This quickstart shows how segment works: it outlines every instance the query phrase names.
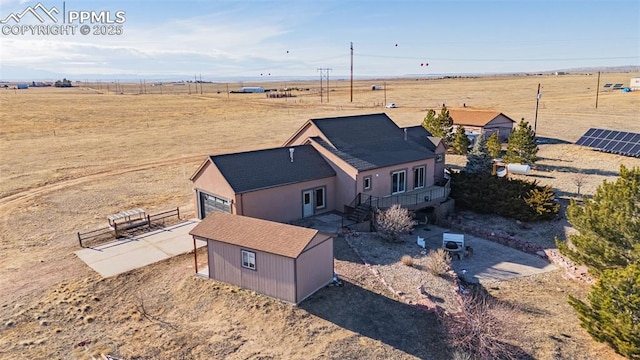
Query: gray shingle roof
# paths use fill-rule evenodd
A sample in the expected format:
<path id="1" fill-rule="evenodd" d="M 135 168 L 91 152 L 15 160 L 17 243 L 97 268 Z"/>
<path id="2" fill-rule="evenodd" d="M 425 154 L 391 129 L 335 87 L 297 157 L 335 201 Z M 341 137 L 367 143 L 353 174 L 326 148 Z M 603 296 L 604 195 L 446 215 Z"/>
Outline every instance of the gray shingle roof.
<path id="1" fill-rule="evenodd" d="M 433 137 L 430 132 L 426 130 L 423 126 L 419 125 L 418 126 L 406 127 L 408 136 L 415 142 L 423 146 L 432 151 L 435 151 L 437 146 L 441 139 L 436 137 Z M 433 142 L 436 141 L 436 143 Z"/>
<path id="2" fill-rule="evenodd" d="M 236 193 L 242 193 L 262 189 L 334 176 L 335 172 L 331 167 L 311 145 L 300 145 L 302 146 L 285 147 L 229 154 L 210 156 L 210 159 L 216 166 Z M 294 148 L 293 163 L 290 158 L 290 148 Z"/>
<path id="3" fill-rule="evenodd" d="M 407 133 L 407 140 L 405 140 L 404 130 L 400 128 L 384 113 L 375 114 L 315 119 L 310 120 L 326 137 L 331 144 L 316 138 L 312 139 L 334 153 L 356 169 L 361 171 L 437 157 L 425 142 L 415 139 Z"/>

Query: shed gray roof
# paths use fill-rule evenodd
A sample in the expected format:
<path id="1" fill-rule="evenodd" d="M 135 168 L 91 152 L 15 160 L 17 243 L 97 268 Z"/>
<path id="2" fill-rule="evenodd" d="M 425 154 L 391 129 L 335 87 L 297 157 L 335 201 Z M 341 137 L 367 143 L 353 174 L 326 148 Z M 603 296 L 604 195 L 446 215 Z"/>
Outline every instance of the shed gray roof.
<path id="1" fill-rule="evenodd" d="M 400 128 L 384 113 L 373 114 L 330 118 L 313 119 L 309 120 L 323 133 L 330 143 L 328 143 L 317 137 L 312 139 L 329 150 L 360 171 L 437 157 L 424 141 L 417 140 L 407 132 L 407 140 L 405 140 L 404 130 Z M 425 131 L 425 136 L 429 133 Z"/>
<path id="2" fill-rule="evenodd" d="M 335 172 L 331 167 L 311 145 L 302 145 L 300 146 L 284 147 L 253 151 L 210 156 L 210 159 L 216 166 L 236 193 L 241 193 L 290 184 L 334 176 Z M 294 149 L 293 163 L 290 158 L 290 148 Z"/>

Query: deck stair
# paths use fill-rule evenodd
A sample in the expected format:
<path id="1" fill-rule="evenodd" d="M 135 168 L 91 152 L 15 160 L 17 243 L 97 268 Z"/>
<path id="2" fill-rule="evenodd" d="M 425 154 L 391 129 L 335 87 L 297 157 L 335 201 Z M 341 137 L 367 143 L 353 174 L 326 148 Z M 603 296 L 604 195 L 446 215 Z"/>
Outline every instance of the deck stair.
<path id="1" fill-rule="evenodd" d="M 367 204 L 360 204 L 348 215 L 347 219 L 356 223 L 359 223 L 365 221 L 370 214 L 372 209 L 370 208 L 372 207 Z"/>

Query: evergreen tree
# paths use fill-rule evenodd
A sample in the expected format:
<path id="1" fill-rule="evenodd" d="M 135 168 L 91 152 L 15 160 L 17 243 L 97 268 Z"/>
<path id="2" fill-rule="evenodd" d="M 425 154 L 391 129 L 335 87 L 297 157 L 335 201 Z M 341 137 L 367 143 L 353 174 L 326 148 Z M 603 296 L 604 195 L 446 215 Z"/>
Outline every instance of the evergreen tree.
<path id="1" fill-rule="evenodd" d="M 422 125 L 428 132 L 432 134 L 432 136 L 443 138 L 445 134 L 436 117 L 436 113 L 433 109 L 429 109 L 422 123 Z"/>
<path id="2" fill-rule="evenodd" d="M 530 125 L 523 119 L 522 119 L 517 128 L 517 129 L 512 132 L 508 139 L 507 152 L 504 158 L 504 160 L 510 163 L 534 163 L 537 159 L 537 154 L 538 148 L 535 141 L 535 134 Z"/>
<path id="3" fill-rule="evenodd" d="M 467 162 L 465 167 L 465 171 L 469 173 L 491 173 L 493 164 L 491 158 L 488 154 L 487 143 L 483 135 L 479 135 L 471 151 L 467 156 Z"/>
<path id="4" fill-rule="evenodd" d="M 421 125 L 435 137 L 441 138 L 446 146 L 450 146 L 452 144 L 453 134 L 453 120 L 450 115 L 448 110 L 444 106 L 438 116 L 433 109 L 429 109 Z"/>
<path id="5" fill-rule="evenodd" d="M 620 268 L 630 264 L 640 262 L 640 168 L 627 169 L 624 165 L 620 165 L 620 177 L 614 182 L 605 182 L 597 188 L 596 192 L 592 198 L 584 200 L 584 205 L 579 205 L 573 200 L 567 208 L 567 219 L 579 233 L 569 236 L 570 247 L 564 242 L 556 241 L 561 252 L 576 262 L 587 265 L 592 271 L 596 273 L 605 269 Z"/>
<path id="6" fill-rule="evenodd" d="M 454 153 L 463 155 L 467 155 L 469 144 L 470 146 L 470 141 L 465 132 L 464 126 L 459 125 L 457 129 L 454 136 L 452 145 Z"/>
<path id="7" fill-rule="evenodd" d="M 598 280 L 596 284 L 590 291 L 587 304 L 573 297 L 568 298 L 570 303 L 578 313 L 583 327 L 596 339 L 608 343 L 619 353 L 631 359 L 640 359 L 640 172 L 640 168 L 628 169 L 621 164 L 619 178 L 614 182 L 605 181 L 597 189 L 593 197 L 584 201 L 584 205 L 579 205 L 573 200 L 567 209 L 567 219 L 579 233 L 569 236 L 570 245 L 556 239 L 556 243 L 561 252 L 576 262 L 587 265 Z"/>
<path id="8" fill-rule="evenodd" d="M 487 148 L 487 152 L 489 156 L 493 159 L 500 158 L 501 154 L 501 143 L 497 133 L 493 133 L 488 139 L 486 144 Z"/>
<path id="9" fill-rule="evenodd" d="M 588 296 L 589 305 L 569 295 L 569 302 L 577 311 L 582 325 L 596 340 L 607 343 L 617 352 L 630 359 L 640 359 L 640 264 L 631 264 L 624 268 L 605 270 L 597 282 L 592 288 Z"/>
<path id="10" fill-rule="evenodd" d="M 447 108 L 444 105 L 436 118 L 441 128 L 444 135 L 442 137 L 446 146 L 452 143 L 454 135 L 453 128 L 453 120 Z"/>

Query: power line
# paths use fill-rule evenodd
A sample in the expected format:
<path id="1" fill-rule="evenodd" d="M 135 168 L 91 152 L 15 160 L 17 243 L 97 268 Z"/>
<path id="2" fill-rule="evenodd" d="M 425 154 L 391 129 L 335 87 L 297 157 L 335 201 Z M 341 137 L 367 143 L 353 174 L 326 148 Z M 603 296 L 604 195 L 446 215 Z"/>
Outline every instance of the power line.
<path id="1" fill-rule="evenodd" d="M 630 59 L 638 59 L 638 56 L 621 56 L 617 57 L 595 57 L 573 58 L 537 58 L 516 59 L 494 58 L 439 58 L 429 57 L 430 60 L 453 61 L 480 61 L 503 62 L 525 62 L 548 61 L 567 61 L 590 60 L 607 60 Z M 423 59 L 425 57 L 409 57 L 385 55 L 365 54 L 358 54 L 357 56 L 363 57 L 396 59 L 419 60 Z"/>

